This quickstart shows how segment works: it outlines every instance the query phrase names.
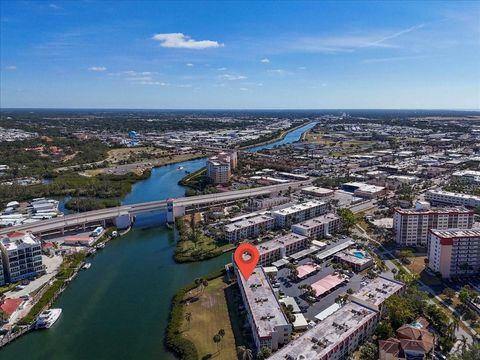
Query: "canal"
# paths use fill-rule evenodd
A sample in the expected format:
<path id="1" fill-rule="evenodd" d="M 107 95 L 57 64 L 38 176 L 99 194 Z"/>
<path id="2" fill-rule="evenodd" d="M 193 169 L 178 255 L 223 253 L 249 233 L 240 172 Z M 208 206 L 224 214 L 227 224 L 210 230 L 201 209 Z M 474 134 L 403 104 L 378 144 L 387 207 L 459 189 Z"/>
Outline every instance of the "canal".
<path id="1" fill-rule="evenodd" d="M 122 237 L 112 241 L 91 260 L 92 266 L 88 271 L 81 272 L 54 304 L 64 310 L 57 323 L 48 330 L 32 332 L 0 350 L 0 359 L 5 360 L 66 360 L 175 359 L 164 347 L 164 337 L 172 297 L 178 289 L 197 278 L 219 269 L 231 260 L 230 253 L 204 262 L 185 264 L 176 264 L 173 259 L 175 244 L 175 233 L 160 225 L 158 215 L 153 214 L 139 217 L 132 231 Z M 135 203 L 184 196 L 185 189 L 177 184 L 187 171 L 193 172 L 205 165 L 205 158 L 154 168 L 150 178 L 135 184 L 131 192 L 123 199 L 123 203 Z M 309 124 L 287 134 L 281 141 L 249 149 L 255 151 L 297 141 L 303 133 L 315 125 Z"/>

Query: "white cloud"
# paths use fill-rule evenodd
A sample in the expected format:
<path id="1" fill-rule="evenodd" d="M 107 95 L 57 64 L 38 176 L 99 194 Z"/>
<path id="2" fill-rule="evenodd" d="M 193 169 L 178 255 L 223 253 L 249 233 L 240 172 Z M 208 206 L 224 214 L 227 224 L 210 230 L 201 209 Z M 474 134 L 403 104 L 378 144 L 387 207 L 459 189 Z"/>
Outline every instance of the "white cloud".
<path id="1" fill-rule="evenodd" d="M 14 71 L 18 68 L 14 65 L 9 65 L 11 66 L 7 66 L 6 65 L 5 70 L 11 71 Z"/>
<path id="2" fill-rule="evenodd" d="M 53 3 L 50 3 L 48 6 L 53 9 L 57 10 L 61 9 L 61 7 Z"/>
<path id="3" fill-rule="evenodd" d="M 259 61 L 262 63 L 270 63 L 270 60 L 268 58 L 264 58 Z"/>
<path id="4" fill-rule="evenodd" d="M 168 48 L 198 49 L 215 48 L 224 46 L 225 45 L 217 42 L 218 41 L 206 40 L 201 40 L 197 41 L 182 33 L 160 33 L 153 35 L 152 39 L 160 42 L 160 46 Z"/>
<path id="5" fill-rule="evenodd" d="M 242 87 L 240 88 L 239 89 L 239 90 L 244 91 L 248 91 L 248 88 Z"/>
<path id="6" fill-rule="evenodd" d="M 223 80 L 233 81 L 238 80 L 242 80 L 247 79 L 247 77 L 242 75 L 224 74 L 223 74 L 218 77 Z"/>
<path id="7" fill-rule="evenodd" d="M 225 67 L 221 67 L 216 69 L 219 71 L 225 71 L 228 69 Z"/>
<path id="8" fill-rule="evenodd" d="M 187 63 L 186 66 L 188 67 L 192 67 L 195 65 L 192 63 Z"/>
<path id="9" fill-rule="evenodd" d="M 92 66 L 88 68 L 89 71 L 100 72 L 106 71 L 107 69 L 106 67 L 102 66 Z"/>
<path id="10" fill-rule="evenodd" d="M 305 66 L 302 66 L 298 67 L 298 70 L 306 70 L 306 67 Z"/>

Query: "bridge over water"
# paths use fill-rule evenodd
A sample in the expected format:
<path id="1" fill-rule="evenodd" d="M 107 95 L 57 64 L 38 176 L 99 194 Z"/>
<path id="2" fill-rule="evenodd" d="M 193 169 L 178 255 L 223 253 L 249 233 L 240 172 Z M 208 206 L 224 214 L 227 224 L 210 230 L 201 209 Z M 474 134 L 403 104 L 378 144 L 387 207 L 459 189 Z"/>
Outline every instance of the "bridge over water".
<path id="1" fill-rule="evenodd" d="M 236 201 L 260 196 L 277 194 L 282 191 L 293 190 L 311 183 L 308 181 L 302 181 L 242 190 L 180 198 L 124 205 L 116 207 L 86 212 L 67 215 L 33 223 L 0 229 L 0 235 L 8 233 L 12 231 L 28 231 L 39 236 L 44 236 L 68 232 L 83 231 L 89 228 L 101 225 L 105 227 L 108 224 L 113 224 L 121 229 L 129 227 L 132 223 L 135 216 L 142 214 L 156 212 L 166 212 L 168 222 L 173 222 L 176 217 L 184 215 L 188 213 L 205 210 L 213 206 L 234 204 Z"/>

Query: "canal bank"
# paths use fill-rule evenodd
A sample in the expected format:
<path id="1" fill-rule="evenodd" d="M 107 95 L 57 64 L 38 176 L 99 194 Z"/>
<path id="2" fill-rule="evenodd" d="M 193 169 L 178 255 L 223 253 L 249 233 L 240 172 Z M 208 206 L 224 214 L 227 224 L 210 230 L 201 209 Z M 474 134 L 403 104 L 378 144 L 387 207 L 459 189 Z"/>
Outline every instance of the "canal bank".
<path id="1" fill-rule="evenodd" d="M 175 233 L 159 226 L 159 214 L 152 214 L 139 217 L 133 230 L 123 237 L 109 243 L 104 250 L 90 260 L 92 267 L 78 276 L 67 288 L 53 306 L 63 308 L 62 316 L 50 330 L 32 332 L 0 350 L 1 360 L 27 359 L 31 360 L 60 359 L 84 360 L 89 359 L 175 359 L 164 347 L 164 338 L 172 298 L 177 290 L 197 278 L 219 269 L 231 260 L 229 252 L 216 258 L 198 263 L 178 264 L 174 262 Z M 123 199 L 124 204 L 143 202 L 183 196 L 185 189 L 177 184 L 187 171 L 196 171 L 204 165 L 204 158 L 153 169 L 150 178 L 136 183 L 131 192 Z M 297 141 L 303 133 L 315 125 L 309 124 L 288 134 L 279 142 L 249 149 L 255 151 Z"/>

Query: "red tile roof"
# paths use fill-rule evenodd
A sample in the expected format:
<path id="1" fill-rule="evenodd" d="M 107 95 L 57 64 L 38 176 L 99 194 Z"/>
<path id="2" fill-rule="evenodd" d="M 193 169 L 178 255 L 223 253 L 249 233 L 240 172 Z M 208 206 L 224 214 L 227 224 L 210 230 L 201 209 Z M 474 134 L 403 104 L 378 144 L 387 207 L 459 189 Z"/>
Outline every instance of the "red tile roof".
<path id="1" fill-rule="evenodd" d="M 7 233 L 7 236 L 10 238 L 15 238 L 22 237 L 26 235 L 25 232 L 16 231 L 12 231 L 12 232 Z"/>
<path id="2" fill-rule="evenodd" d="M 18 307 L 23 301 L 22 299 L 16 298 L 17 299 L 11 298 L 6 298 L 8 299 L 4 299 L 2 303 L 0 303 L 0 309 L 4 312 L 9 316 L 15 312 Z"/>

